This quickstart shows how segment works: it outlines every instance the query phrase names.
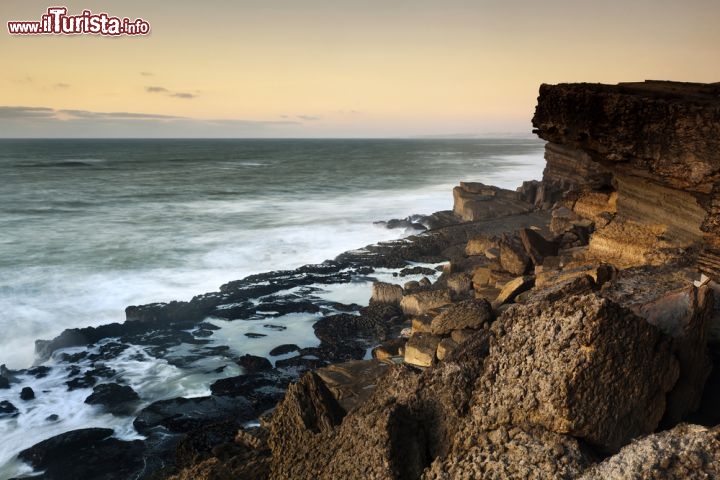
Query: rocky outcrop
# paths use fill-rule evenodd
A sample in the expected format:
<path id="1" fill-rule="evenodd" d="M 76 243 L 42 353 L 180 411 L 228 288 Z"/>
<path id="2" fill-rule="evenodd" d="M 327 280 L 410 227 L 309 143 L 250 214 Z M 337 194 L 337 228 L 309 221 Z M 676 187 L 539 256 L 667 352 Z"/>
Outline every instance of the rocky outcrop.
<path id="1" fill-rule="evenodd" d="M 453 212 L 465 221 L 476 221 L 502 217 L 532 211 L 533 205 L 525 201 L 517 192 L 473 182 L 461 182 L 459 186 L 454 188 L 453 193 L 454 203 Z"/>
<path id="2" fill-rule="evenodd" d="M 649 81 L 614 85 L 584 84 L 542 85 L 533 122 L 537 135 L 550 142 L 546 149 L 547 168 L 542 182 L 549 190 L 547 200 L 568 199 L 567 191 L 617 191 L 617 213 L 609 226 L 599 230 L 594 248 L 600 256 L 615 252 L 618 259 L 629 266 L 649 263 L 660 264 L 667 261 L 669 256 L 683 252 L 662 252 L 669 249 L 701 247 L 697 267 L 716 281 L 720 280 L 720 162 L 720 85 Z M 621 254 L 628 246 L 633 251 Z"/>

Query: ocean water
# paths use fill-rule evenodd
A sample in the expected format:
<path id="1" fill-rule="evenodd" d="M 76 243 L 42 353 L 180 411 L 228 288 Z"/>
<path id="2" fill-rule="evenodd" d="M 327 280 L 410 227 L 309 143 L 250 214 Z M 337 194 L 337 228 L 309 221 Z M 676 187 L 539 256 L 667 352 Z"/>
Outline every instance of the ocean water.
<path id="1" fill-rule="evenodd" d="M 216 290 L 221 284 L 249 274 L 319 262 L 350 249 L 401 235 L 401 231 L 374 226 L 371 222 L 452 208 L 452 186 L 461 181 L 480 181 L 514 189 L 524 179 L 539 178 L 543 169 L 542 142 L 533 139 L 465 140 L 0 140 L 0 332 L 0 362 L 11 368 L 27 368 L 34 360 L 34 339 L 51 339 L 66 328 L 98 325 L 123 320 L 126 305 L 191 298 L 195 294 Z"/>
<path id="2" fill-rule="evenodd" d="M 344 251 L 406 235 L 406 231 L 375 226 L 372 222 L 452 209 L 452 187 L 460 181 L 479 181 L 513 189 L 526 179 L 540 178 L 544 166 L 543 143 L 532 139 L 469 140 L 0 140 L 0 332 L 0 363 L 16 370 L 34 364 L 34 340 L 53 338 L 67 328 L 123 321 L 125 306 L 158 301 L 184 300 L 250 274 L 291 268 L 332 258 Z M 62 356 L 82 352 L 83 346 L 60 350 L 42 365 L 49 371 L 41 378 L 22 372 L 10 389 L 0 390 L 0 401 L 10 401 L 19 411 L 18 416 L 0 416 L 0 479 L 32 474 L 31 468 L 15 459 L 18 452 L 52 436 L 78 428 L 111 427 L 119 439 L 141 438 L 132 426 L 134 415 L 112 415 L 84 402 L 92 388 L 67 389 L 68 363 Z M 167 360 L 188 354 L 183 344 L 164 358 L 153 357 L 141 346 L 132 345 L 103 365 L 116 372 L 110 380 L 131 386 L 140 395 L 139 409 L 162 398 L 207 396 L 213 380 L 243 373 L 226 355 L 208 355 L 180 368 Z M 228 345 L 231 353 L 267 356 L 272 348 L 285 342 L 308 348 L 319 343 L 311 328 L 320 313 L 290 313 L 271 320 L 285 328 L 264 338 L 248 340 L 247 333 L 268 333 L 261 322 L 209 320 L 219 328 L 211 337 L 212 345 Z M 366 306 L 372 281 L 364 279 L 345 284 L 313 285 L 317 299 Z M 30 386 L 38 396 L 28 403 L 19 400 L 21 387 Z M 372 278 L 397 282 L 390 269 L 377 269 Z M 81 371 L 93 367 L 88 360 L 73 361 Z M 270 358 L 274 362 L 295 354 Z"/>

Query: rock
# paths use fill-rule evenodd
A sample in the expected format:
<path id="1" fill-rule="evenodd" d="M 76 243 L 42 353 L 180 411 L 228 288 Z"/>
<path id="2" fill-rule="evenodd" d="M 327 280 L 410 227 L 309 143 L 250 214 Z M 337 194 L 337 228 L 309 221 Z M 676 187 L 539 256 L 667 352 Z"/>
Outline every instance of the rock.
<path id="1" fill-rule="evenodd" d="M 35 398 L 35 394 L 32 388 L 30 387 L 23 387 L 21 391 L 20 396 L 21 400 L 26 401 L 31 400 Z"/>
<path id="2" fill-rule="evenodd" d="M 553 210 L 550 225 L 550 232 L 556 236 L 560 236 L 572 230 L 575 224 L 581 217 L 566 207 L 562 206 Z"/>
<path id="3" fill-rule="evenodd" d="M 497 338 L 484 364 L 482 387 L 475 392 L 476 405 L 473 409 L 473 418 L 481 424 L 493 426 L 507 422 L 517 425 L 527 422 L 560 434 L 572 435 L 613 453 L 634 438 L 654 431 L 664 414 L 666 394 L 675 386 L 679 375 L 678 363 L 672 351 L 671 341 L 656 328 L 626 309 L 594 294 L 569 296 L 553 301 L 512 306 L 491 328 Z"/>
<path id="4" fill-rule="evenodd" d="M 409 315 L 421 315 L 427 313 L 431 310 L 451 303 L 451 297 L 448 290 L 434 290 L 432 291 L 425 291 L 407 295 L 403 298 L 400 305 L 404 314 Z"/>
<path id="5" fill-rule="evenodd" d="M 387 340 L 377 347 L 373 348 L 372 353 L 373 358 L 380 360 L 387 360 L 396 357 L 404 356 L 404 349 L 407 338 L 396 338 Z"/>
<path id="6" fill-rule="evenodd" d="M 424 314 L 426 315 L 416 316 L 411 319 L 411 324 L 412 334 L 421 333 L 432 333 L 431 324 L 433 320 L 433 316 L 430 314 Z"/>
<path id="7" fill-rule="evenodd" d="M 405 362 L 416 366 L 425 367 L 431 366 L 435 361 L 438 344 L 440 343 L 441 337 L 435 335 L 419 333 L 413 335 L 408 341 L 405 346 L 405 351 L 404 358 Z"/>
<path id="8" fill-rule="evenodd" d="M 93 405 L 102 405 L 108 412 L 118 414 L 127 414 L 131 412 L 136 402 L 140 399 L 137 393 L 130 386 L 113 383 L 107 383 L 98 385 L 93 388 L 93 393 L 85 399 L 85 403 Z"/>
<path id="9" fill-rule="evenodd" d="M 454 330 L 469 328 L 470 329 L 481 329 L 485 323 L 492 322 L 494 318 L 492 307 L 488 301 L 484 299 L 470 299 L 454 304 L 442 312 L 432 320 L 431 327 L 431 332 L 436 335 L 445 335 L 449 334 Z"/>
<path id="10" fill-rule="evenodd" d="M 380 378 L 384 376 L 390 364 L 373 359 L 374 360 L 356 360 L 328 366 L 314 371 L 325 384 L 335 399 L 345 412 L 350 412 L 366 401 L 373 392 Z"/>
<path id="11" fill-rule="evenodd" d="M 522 200 L 516 192 L 476 183 L 461 182 L 460 186 L 453 188 L 454 205 L 453 209 L 454 213 L 466 221 L 475 221 L 502 217 L 532 211 L 532 205 Z"/>
<path id="12" fill-rule="evenodd" d="M 18 457 L 36 469 L 43 471 L 43 477 L 50 480 L 74 478 L 95 478 L 124 480 L 130 478 L 138 478 L 143 471 L 145 466 L 143 441 L 138 440 L 127 442 L 112 438 L 113 430 L 102 428 L 90 428 L 67 432 L 43 441 L 19 453 Z"/>
<path id="13" fill-rule="evenodd" d="M 654 300 L 635 309 L 636 313 L 668 335 L 673 339 L 673 346 L 680 364 L 680 378 L 666 399 L 668 403 L 664 421 L 669 425 L 674 425 L 699 407 L 704 386 L 712 368 L 712 364 L 706 348 L 709 325 L 713 310 L 712 294 L 708 286 L 695 287 L 691 286 L 667 293 Z"/>
<path id="14" fill-rule="evenodd" d="M 404 284 L 403 287 L 404 291 L 409 292 L 411 292 L 420 288 L 420 285 L 418 281 L 409 281 Z"/>
<path id="15" fill-rule="evenodd" d="M 13 417 L 20 415 L 18 409 L 10 402 L 6 400 L 2 400 L 0 403 L 0 418 L 4 418 Z"/>
<path id="16" fill-rule="evenodd" d="M 587 470 L 579 479 L 584 480 L 627 479 L 664 479 L 668 478 L 691 479 L 720 478 L 720 432 L 717 428 L 711 429 L 696 425 L 682 424 L 670 430 L 657 433 L 638 439 L 621 449 L 619 453 L 608 458 Z"/>
<path id="17" fill-rule="evenodd" d="M 279 356 L 296 351 L 301 350 L 298 346 L 294 344 L 284 344 L 276 347 L 272 349 L 269 353 L 270 356 Z"/>
<path id="18" fill-rule="evenodd" d="M 418 283 L 421 288 L 426 288 L 431 286 L 432 284 L 432 282 L 426 277 L 424 277 L 420 279 Z"/>
<path id="19" fill-rule="evenodd" d="M 431 268 L 419 266 L 415 266 L 413 267 L 407 267 L 400 270 L 399 275 L 400 277 L 404 277 L 410 275 L 421 275 L 432 276 L 436 274 L 437 272 Z"/>
<path id="20" fill-rule="evenodd" d="M 243 422 L 253 419 L 257 414 L 248 400 L 242 397 L 209 396 L 205 397 L 185 398 L 181 397 L 154 402 L 140 412 L 132 424 L 140 434 L 147 434 L 160 426 L 174 433 L 185 433 L 209 422 L 226 421 L 239 425 Z"/>
<path id="21" fill-rule="evenodd" d="M 477 334 L 477 331 L 468 329 L 462 329 L 458 330 L 452 330 L 450 338 L 459 345 L 463 343 L 472 337 Z"/>
<path id="22" fill-rule="evenodd" d="M 552 256 L 556 256 L 558 253 L 558 244 L 547 240 L 541 235 L 533 230 L 528 228 L 520 230 L 519 235 L 526 252 L 534 265 L 542 265 L 545 257 Z"/>
<path id="23" fill-rule="evenodd" d="M 577 441 L 571 437 L 557 434 L 538 427 L 524 427 L 502 426 L 496 429 L 477 432 L 472 438 L 458 438 L 459 447 L 448 457 L 438 458 L 424 474 L 422 480 L 441 479 L 479 479 L 484 478 L 507 479 L 568 479 L 577 478 L 592 462 L 592 456 L 583 449 Z"/>
<path id="24" fill-rule="evenodd" d="M 449 290 L 454 294 L 460 296 L 465 295 L 472 290 L 472 281 L 471 276 L 464 272 L 451 274 L 447 279 L 446 283 Z"/>
<path id="25" fill-rule="evenodd" d="M 531 266 L 530 258 L 527 254 L 519 239 L 513 237 L 505 236 L 500 242 L 499 246 L 500 252 L 500 264 L 504 270 L 514 275 L 523 275 L 527 273 Z"/>
<path id="26" fill-rule="evenodd" d="M 372 286 L 371 302 L 386 303 L 399 305 L 403 297 L 403 289 L 398 285 L 382 282 L 374 282 Z"/>
<path id="27" fill-rule="evenodd" d="M 497 296 L 493 303 L 493 308 L 496 308 L 503 304 L 513 301 L 518 295 L 530 289 L 534 286 L 535 279 L 531 276 L 525 276 L 521 277 L 518 277 L 506 284 Z"/>
<path id="28" fill-rule="evenodd" d="M 495 238 L 490 238 L 484 235 L 481 235 L 476 237 L 469 240 L 466 245 L 465 250 L 465 254 L 469 256 L 484 256 L 486 251 L 493 249 L 498 247 L 498 240 Z"/>
<path id="29" fill-rule="evenodd" d="M 446 358 L 451 355 L 458 346 L 456 342 L 450 338 L 443 338 L 439 343 L 437 348 L 436 355 L 438 360 L 442 361 Z"/>
<path id="30" fill-rule="evenodd" d="M 245 354 L 238 359 L 237 362 L 245 371 L 247 373 L 254 373 L 273 369 L 271 362 L 267 358 L 248 354 Z M 272 356 L 272 351 L 270 353 Z"/>
<path id="31" fill-rule="evenodd" d="M 253 332 L 248 332 L 243 335 L 249 338 L 254 339 L 262 338 L 267 336 L 268 335 L 264 334 Z"/>

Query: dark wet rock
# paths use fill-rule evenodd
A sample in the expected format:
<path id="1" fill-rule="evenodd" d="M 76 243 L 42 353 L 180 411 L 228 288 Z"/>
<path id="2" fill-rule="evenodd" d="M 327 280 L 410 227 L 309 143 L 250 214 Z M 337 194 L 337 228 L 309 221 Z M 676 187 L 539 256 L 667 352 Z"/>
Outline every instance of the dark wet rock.
<path id="1" fill-rule="evenodd" d="M 254 339 L 265 337 L 268 335 L 264 334 L 251 332 L 247 332 L 249 333 L 245 333 L 244 335 L 249 338 Z"/>
<path id="2" fill-rule="evenodd" d="M 59 420 L 59 416 L 56 414 L 52 414 L 45 418 L 45 421 L 50 422 L 56 422 Z"/>
<path id="3" fill-rule="evenodd" d="M 255 417 L 257 413 L 251 406 L 250 402 L 243 397 L 215 396 L 187 398 L 182 397 L 155 402 L 142 410 L 136 418 L 133 424 L 138 432 L 145 434 L 158 427 L 162 427 L 172 432 L 183 433 L 199 427 L 208 422 L 225 421 L 238 425 Z"/>
<path id="4" fill-rule="evenodd" d="M 92 405 L 102 405 L 106 411 L 115 414 L 126 414 L 131 413 L 139 398 L 138 394 L 130 386 L 114 383 L 104 383 L 93 387 L 93 393 L 85 399 L 85 403 Z"/>
<path id="5" fill-rule="evenodd" d="M 142 441 L 125 442 L 111 437 L 113 429 L 90 428 L 68 432 L 51 438 L 21 452 L 18 457 L 38 470 L 43 470 L 43 478 L 54 480 L 76 478 L 100 478 L 110 480 L 123 480 L 137 477 L 143 469 L 144 464 L 143 457 L 144 447 Z"/>
<path id="6" fill-rule="evenodd" d="M 406 230 L 410 229 L 411 230 L 423 231 L 427 229 L 427 227 L 418 221 L 419 219 L 412 217 L 408 217 L 404 219 L 393 219 L 386 221 L 377 221 L 372 223 L 375 225 L 384 226 L 385 228 L 392 229 L 396 229 L 401 228 Z"/>
<path id="7" fill-rule="evenodd" d="M 431 330 L 433 334 L 440 335 L 446 335 L 451 333 L 451 331 L 465 328 L 476 329 L 482 328 L 484 324 L 494 321 L 494 314 L 491 304 L 485 298 L 466 300 L 452 305 L 432 319 Z"/>
<path id="8" fill-rule="evenodd" d="M 404 268 L 399 272 L 399 276 L 402 277 L 410 275 L 417 275 L 432 276 L 436 274 L 437 272 L 431 268 L 419 266 L 409 267 Z"/>
<path id="9" fill-rule="evenodd" d="M 287 327 L 283 325 L 271 324 L 263 324 L 263 328 L 276 331 L 283 331 L 287 329 Z"/>
<path id="10" fill-rule="evenodd" d="M 329 363 L 334 363 L 341 362 L 363 358 L 371 342 L 367 340 L 346 340 L 346 341 L 334 343 L 323 342 L 317 347 L 308 347 L 300 349 L 299 354 L 309 360 L 315 358 L 321 361 L 320 366 Z M 284 361 L 279 360 L 282 366 Z M 286 363 L 283 365 L 287 366 L 290 364 Z"/>
<path id="11" fill-rule="evenodd" d="M 19 415 L 18 409 L 10 402 L 6 400 L 2 400 L 0 403 L 0 418 L 13 417 Z"/>
<path id="12" fill-rule="evenodd" d="M 211 391 L 214 396 L 240 397 L 246 399 L 250 404 L 253 410 L 259 414 L 275 406 L 282 397 L 287 386 L 294 377 L 276 372 L 262 372 L 264 373 L 249 374 L 226 378 L 215 381 L 211 386 Z"/>
<path id="13" fill-rule="evenodd" d="M 256 313 L 255 308 L 255 303 L 248 301 L 239 304 L 221 305 L 214 309 L 211 314 L 212 316 L 229 320 L 244 319 L 251 317 Z"/>
<path id="14" fill-rule="evenodd" d="M 248 354 L 245 354 L 238 359 L 237 362 L 247 373 L 253 373 L 272 369 L 272 364 L 267 358 Z"/>
<path id="15" fill-rule="evenodd" d="M 213 335 L 214 331 L 212 330 L 199 328 L 197 329 L 196 329 L 191 332 L 195 337 L 206 338 L 207 338 Z"/>
<path id="16" fill-rule="evenodd" d="M 284 344 L 276 347 L 272 349 L 269 353 L 270 356 L 279 356 L 299 350 L 298 346 L 294 344 Z"/>
<path id="17" fill-rule="evenodd" d="M 368 339 L 382 339 L 386 338 L 393 325 L 399 321 L 400 312 L 396 305 L 375 303 L 360 310 L 360 315 L 340 314 L 327 316 L 321 319 L 312 326 L 316 335 L 323 343 L 335 344 L 359 338 Z"/>
<path id="18" fill-rule="evenodd" d="M 109 378 L 114 377 L 118 372 L 114 369 L 105 365 L 99 365 L 94 368 L 88 371 L 87 375 L 95 377 Z"/>
<path id="19" fill-rule="evenodd" d="M 8 379 L 4 377 L 0 376 L 0 389 L 9 389 L 10 387 L 10 383 Z"/>
<path id="20" fill-rule="evenodd" d="M 26 401 L 33 400 L 35 397 L 35 393 L 31 387 L 23 387 L 21 391 L 20 396 L 21 400 Z"/>
<path id="21" fill-rule="evenodd" d="M 292 296 L 282 297 L 275 301 L 264 301 L 255 307 L 257 313 L 271 314 L 274 316 L 280 316 L 292 313 L 316 313 L 320 311 L 320 307 L 314 303 L 306 300 L 301 296 L 296 295 Z"/>
<path id="22" fill-rule="evenodd" d="M 624 479 L 695 479 L 720 478 L 720 432 L 719 428 L 709 429 L 698 425 L 682 424 L 670 430 L 639 438 L 616 454 L 589 469 L 579 479 L 584 480 Z"/>
<path id="23" fill-rule="evenodd" d="M 67 385 L 69 391 L 82 388 L 91 388 L 97 383 L 97 379 L 91 375 L 85 374 L 85 375 L 74 378 L 71 380 L 64 383 Z"/>
<path id="24" fill-rule="evenodd" d="M 310 370 L 319 368 L 328 364 L 328 362 L 314 355 L 298 355 L 293 357 L 276 361 L 275 364 L 276 368 L 282 368 L 286 369 L 292 367 L 298 367 L 304 370 Z"/>

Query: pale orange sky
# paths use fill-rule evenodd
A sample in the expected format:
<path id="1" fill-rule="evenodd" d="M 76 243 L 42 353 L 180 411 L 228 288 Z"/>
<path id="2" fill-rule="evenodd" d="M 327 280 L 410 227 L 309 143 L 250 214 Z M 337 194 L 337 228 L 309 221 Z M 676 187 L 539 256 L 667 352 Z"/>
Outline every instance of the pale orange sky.
<path id="1" fill-rule="evenodd" d="M 7 33 L 6 21 L 39 19 L 51 4 L 32 0 L 2 0 L 0 39 L 0 136 L 241 136 L 357 137 L 513 133 L 529 133 L 539 84 L 578 81 L 612 83 L 650 79 L 708 82 L 720 82 L 720 2 L 716 0 L 567 1 L 551 0 L 345 1 L 341 0 L 185 1 L 65 1 L 70 14 L 80 14 L 84 9 L 132 19 L 140 17 L 151 23 L 152 33 L 146 37 L 56 36 L 14 36 Z M 116 115 L 120 112 L 150 115 L 146 117 Z"/>

